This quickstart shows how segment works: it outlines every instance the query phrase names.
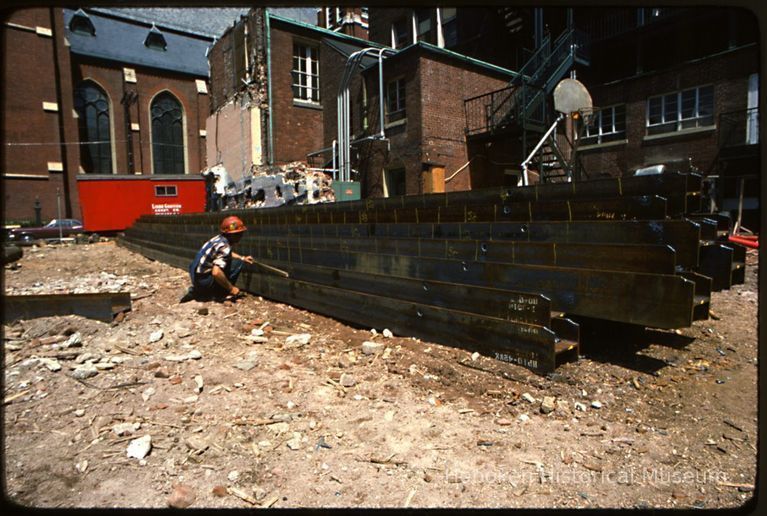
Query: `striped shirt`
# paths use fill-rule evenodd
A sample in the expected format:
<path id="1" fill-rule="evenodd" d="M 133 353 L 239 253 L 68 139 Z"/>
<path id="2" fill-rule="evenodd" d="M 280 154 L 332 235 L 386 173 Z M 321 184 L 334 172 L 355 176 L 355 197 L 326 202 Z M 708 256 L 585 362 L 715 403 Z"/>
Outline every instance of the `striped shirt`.
<path id="1" fill-rule="evenodd" d="M 191 268 L 192 274 L 192 280 L 197 275 L 203 276 L 211 274 L 213 266 L 216 265 L 223 270 L 231 260 L 232 250 L 229 242 L 224 235 L 219 234 L 206 242 L 197 254 Z"/>

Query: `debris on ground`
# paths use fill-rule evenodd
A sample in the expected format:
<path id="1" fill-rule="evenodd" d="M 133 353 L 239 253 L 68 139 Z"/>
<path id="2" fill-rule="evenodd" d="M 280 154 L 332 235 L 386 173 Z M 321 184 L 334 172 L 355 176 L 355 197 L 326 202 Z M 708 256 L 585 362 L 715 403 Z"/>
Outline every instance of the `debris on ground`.
<path id="1" fill-rule="evenodd" d="M 252 295 L 232 304 L 193 301 L 179 305 L 178 296 L 188 285 L 188 274 L 106 242 L 27 248 L 16 269 L 5 269 L 5 294 L 129 290 L 133 299 L 133 309 L 111 323 L 70 315 L 4 322 L 4 444 L 6 493 L 10 501 L 36 507 L 252 508 L 257 507 L 469 507 L 737 508 L 755 496 L 757 423 L 757 264 L 750 250 L 745 284 L 712 294 L 719 318 L 698 322 L 680 332 L 647 330 L 639 343 L 611 335 L 613 346 L 583 348 L 580 361 L 563 364 L 551 378 L 477 353 L 360 328 Z M 83 264 L 96 265 L 100 272 L 83 272 Z M 691 481 L 676 482 L 675 472 Z"/>

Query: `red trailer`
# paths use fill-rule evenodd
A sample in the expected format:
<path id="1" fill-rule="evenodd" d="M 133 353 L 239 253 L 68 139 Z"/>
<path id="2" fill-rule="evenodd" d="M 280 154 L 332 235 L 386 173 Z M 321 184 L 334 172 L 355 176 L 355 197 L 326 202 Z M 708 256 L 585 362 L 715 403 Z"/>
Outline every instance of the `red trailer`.
<path id="1" fill-rule="evenodd" d="M 92 175 L 80 174 L 77 179 L 84 229 L 89 232 L 106 232 L 121 231 L 131 226 L 138 217 L 145 214 L 172 215 L 186 213 L 203 212 L 205 208 L 205 178 L 199 175 L 156 175 L 152 176 L 130 175 Z"/>

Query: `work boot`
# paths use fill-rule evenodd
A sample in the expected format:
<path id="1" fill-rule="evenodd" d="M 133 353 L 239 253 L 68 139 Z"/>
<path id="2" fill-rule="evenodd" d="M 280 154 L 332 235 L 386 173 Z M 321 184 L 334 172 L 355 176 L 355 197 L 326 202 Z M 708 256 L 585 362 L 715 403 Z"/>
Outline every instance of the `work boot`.
<path id="1" fill-rule="evenodd" d="M 191 301 L 195 299 L 195 294 L 194 289 L 193 287 L 189 287 L 187 291 L 181 298 L 178 303 L 185 303 Z"/>

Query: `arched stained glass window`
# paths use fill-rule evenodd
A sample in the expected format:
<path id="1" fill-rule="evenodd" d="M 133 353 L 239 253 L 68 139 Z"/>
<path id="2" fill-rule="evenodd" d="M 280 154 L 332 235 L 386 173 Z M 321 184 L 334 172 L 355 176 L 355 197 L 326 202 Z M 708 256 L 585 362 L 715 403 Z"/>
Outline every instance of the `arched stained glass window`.
<path id="1" fill-rule="evenodd" d="M 83 81 L 76 89 L 74 93 L 74 105 L 79 118 L 79 122 L 81 146 L 81 166 L 86 173 L 101 174 L 112 174 L 112 162 L 109 101 L 104 91 L 92 81 Z"/>
<path id="2" fill-rule="evenodd" d="M 163 92 L 155 97 L 151 106 L 152 130 L 152 141 L 154 174 L 185 174 L 184 159 L 183 128 L 183 110 L 181 104 L 174 96 L 167 92 Z"/>

